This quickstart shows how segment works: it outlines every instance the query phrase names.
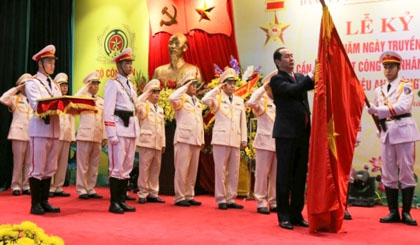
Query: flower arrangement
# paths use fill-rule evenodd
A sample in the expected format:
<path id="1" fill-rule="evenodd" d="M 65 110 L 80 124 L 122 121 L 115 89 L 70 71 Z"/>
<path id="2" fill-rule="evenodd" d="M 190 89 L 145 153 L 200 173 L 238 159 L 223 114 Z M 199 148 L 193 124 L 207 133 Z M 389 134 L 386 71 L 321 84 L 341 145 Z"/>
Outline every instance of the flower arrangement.
<path id="1" fill-rule="evenodd" d="M 19 244 L 17 245 L 23 244 L 27 245 L 34 244 L 63 245 L 64 241 L 60 237 L 56 236 L 49 236 L 45 234 L 43 229 L 38 227 L 37 225 L 29 221 L 24 221 L 20 224 L 11 225 L 9 224 L 0 225 L 0 244 Z"/>

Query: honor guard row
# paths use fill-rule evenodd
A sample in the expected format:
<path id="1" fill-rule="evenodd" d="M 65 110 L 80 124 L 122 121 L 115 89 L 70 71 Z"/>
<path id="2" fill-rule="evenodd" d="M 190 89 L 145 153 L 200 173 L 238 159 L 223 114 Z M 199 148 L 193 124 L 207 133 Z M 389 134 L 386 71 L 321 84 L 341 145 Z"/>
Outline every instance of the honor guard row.
<path id="1" fill-rule="evenodd" d="M 70 144 L 77 140 L 77 168 L 76 189 L 80 199 L 102 198 L 94 189 L 97 177 L 101 148 L 108 144 L 110 200 L 109 212 L 116 213 L 133 212 L 137 209 L 126 204 L 128 180 L 133 167 L 135 150 L 139 146 L 138 204 L 149 202 L 165 203 L 159 196 L 159 177 L 162 158 L 166 145 L 164 111 L 159 105 L 160 81 L 154 78 L 147 84 L 139 97 L 130 79 L 133 69 L 133 54 L 129 47 L 113 59 L 118 69 L 118 75 L 105 83 L 104 100 L 97 95 L 100 83 L 100 75 L 96 71 L 89 73 L 83 81 L 84 85 L 75 95 L 81 97 L 95 98 L 96 113 L 82 111 L 76 138 L 74 130 L 74 119 L 71 115 L 39 117 L 32 115 L 40 99 L 64 95 L 68 93 L 68 76 L 61 72 L 52 81 L 56 59 L 54 45 L 49 45 L 32 57 L 38 64 L 37 75 L 24 74 L 16 81 L 16 87 L 5 92 L 0 98 L 0 102 L 8 106 L 14 115 L 8 138 L 12 141 L 14 160 L 12 195 L 31 194 L 31 213 L 60 212 L 59 208 L 51 205 L 48 201 L 49 196 L 70 196 L 62 190 L 66 171 Z M 280 227 L 293 230 L 293 225 L 308 226 L 301 213 L 303 206 L 310 127 L 310 114 L 306 91 L 314 88 L 313 75 L 306 76 L 293 72 L 294 64 L 293 54 L 287 48 L 278 48 L 273 57 L 278 70 L 271 73 L 263 79 L 263 85 L 254 92 L 247 103 L 257 118 L 257 131 L 253 146 L 256 150 L 256 165 L 254 193 L 257 201 L 257 212 L 263 214 L 277 212 Z M 420 135 L 411 113 L 413 97 L 413 88 L 411 83 L 398 77 L 401 58 L 396 52 L 388 51 L 380 56 L 388 84 L 375 89 L 375 104 L 368 109 L 368 113 L 379 116 L 381 124 L 381 154 L 383 161 L 383 182 L 385 186 L 390 214 L 379 221 L 384 223 L 401 221 L 410 225 L 418 225 L 409 214 L 415 186 L 414 173 L 414 142 L 420 140 Z M 242 205 L 235 203 L 239 176 L 240 150 L 247 146 L 247 133 L 245 104 L 242 98 L 234 94 L 236 81 L 235 71 L 229 67 L 219 78 L 219 85 L 207 93 L 202 100 L 216 116 L 211 139 L 215 168 L 215 198 L 219 209 L 243 209 Z M 201 74 L 195 68 L 185 73 L 178 83 L 179 88 L 170 95 L 169 102 L 175 111 L 176 127 L 174 138 L 175 192 L 174 202 L 176 206 L 187 207 L 202 204 L 195 200 L 194 186 L 196 181 L 200 151 L 204 146 L 204 133 L 202 111 L 203 106 L 197 96 L 197 83 Z M 401 183 L 403 206 L 401 217 L 398 211 L 398 183 Z M 288 118 L 283 117 L 288 113 L 292 113 Z M 288 174 L 294 170 L 293 178 Z"/>

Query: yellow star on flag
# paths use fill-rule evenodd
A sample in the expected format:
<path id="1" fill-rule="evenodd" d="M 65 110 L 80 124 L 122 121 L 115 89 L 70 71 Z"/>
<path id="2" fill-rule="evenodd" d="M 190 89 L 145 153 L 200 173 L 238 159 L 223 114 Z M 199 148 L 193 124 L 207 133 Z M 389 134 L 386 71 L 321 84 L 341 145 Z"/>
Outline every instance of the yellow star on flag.
<path id="1" fill-rule="evenodd" d="M 199 22 L 203 19 L 209 20 L 210 22 L 210 17 L 209 13 L 215 8 L 215 6 L 208 8 L 207 7 L 206 1 L 204 1 L 204 4 L 202 9 L 196 9 L 197 12 L 200 16 Z"/>
<path id="2" fill-rule="evenodd" d="M 335 137 L 339 136 L 339 134 L 335 132 L 335 129 L 333 116 L 332 115 L 328 123 L 327 128 L 328 131 L 327 134 L 328 145 L 330 150 L 336 159 L 338 159 L 337 154 L 338 156 L 336 145 Z"/>
<path id="3" fill-rule="evenodd" d="M 284 44 L 283 38 L 283 34 L 284 30 L 288 28 L 290 25 L 291 24 L 279 23 L 276 14 L 274 14 L 274 18 L 273 22 L 268 23 L 266 26 L 260 27 L 266 34 L 266 36 L 265 47 L 269 42 L 273 41 L 277 41 L 283 44 Z"/>

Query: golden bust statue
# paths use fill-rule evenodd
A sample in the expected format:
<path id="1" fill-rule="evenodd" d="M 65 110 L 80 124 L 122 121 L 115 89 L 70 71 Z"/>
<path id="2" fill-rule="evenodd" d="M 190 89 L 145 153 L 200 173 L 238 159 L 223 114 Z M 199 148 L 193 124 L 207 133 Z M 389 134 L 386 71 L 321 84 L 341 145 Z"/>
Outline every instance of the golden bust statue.
<path id="1" fill-rule="evenodd" d="M 181 33 L 174 33 L 169 40 L 168 46 L 170 57 L 170 63 L 168 64 L 162 65 L 156 68 L 154 72 L 153 78 L 169 81 L 176 81 L 178 85 L 178 83 L 188 71 L 193 69 L 198 71 L 197 80 L 202 81 L 201 73 L 198 67 L 194 65 L 187 63 L 184 59 L 184 54 L 188 47 L 187 39 L 185 35 Z"/>

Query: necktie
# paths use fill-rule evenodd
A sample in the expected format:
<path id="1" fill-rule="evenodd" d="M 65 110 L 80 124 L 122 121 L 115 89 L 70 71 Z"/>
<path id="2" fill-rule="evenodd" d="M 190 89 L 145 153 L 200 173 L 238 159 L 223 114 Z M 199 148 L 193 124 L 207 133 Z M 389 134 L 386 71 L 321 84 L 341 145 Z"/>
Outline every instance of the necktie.
<path id="1" fill-rule="evenodd" d="M 232 103 L 233 97 L 231 96 L 229 96 L 230 103 Z"/>
<path id="2" fill-rule="evenodd" d="M 391 87 L 391 84 L 389 83 L 387 86 L 387 91 L 388 93 Z"/>
<path id="3" fill-rule="evenodd" d="M 293 73 L 292 72 L 291 77 L 293 81 L 293 82 L 297 82 L 297 81 Z"/>
<path id="4" fill-rule="evenodd" d="M 157 112 L 157 106 L 158 105 L 154 104 L 155 111 Z"/>
<path id="5" fill-rule="evenodd" d="M 131 80 L 127 80 L 127 85 L 130 90 L 131 88 L 129 82 Z"/>
<path id="6" fill-rule="evenodd" d="M 52 89 L 51 85 L 51 81 L 50 78 L 47 78 L 47 81 L 50 89 Z"/>
<path id="7" fill-rule="evenodd" d="M 196 98 L 192 98 L 193 105 L 195 105 L 195 101 L 196 103 L 195 99 Z"/>

